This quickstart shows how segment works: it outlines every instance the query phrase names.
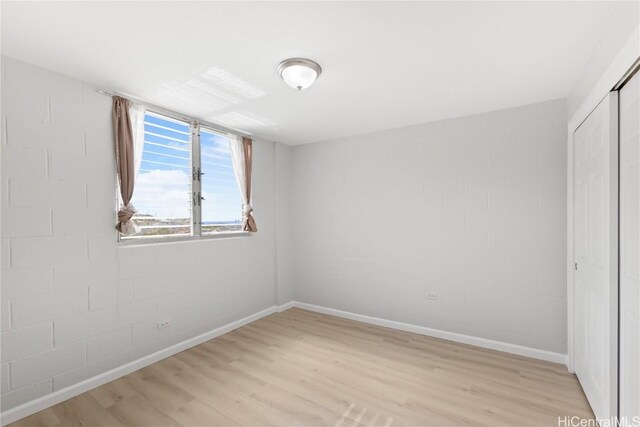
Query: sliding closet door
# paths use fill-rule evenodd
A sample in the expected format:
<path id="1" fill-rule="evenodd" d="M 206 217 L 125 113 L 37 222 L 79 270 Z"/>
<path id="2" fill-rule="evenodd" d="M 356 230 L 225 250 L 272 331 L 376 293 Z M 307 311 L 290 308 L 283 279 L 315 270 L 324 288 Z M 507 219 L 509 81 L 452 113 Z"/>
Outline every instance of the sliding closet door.
<path id="1" fill-rule="evenodd" d="M 639 248 L 640 236 L 640 76 L 638 72 L 620 91 L 620 416 L 627 421 L 625 425 L 632 425 L 634 416 L 640 416 L 640 254 Z"/>
<path id="2" fill-rule="evenodd" d="M 617 92 L 612 92 L 604 99 L 574 133 L 574 186 L 575 207 L 574 228 L 575 267 L 574 274 L 574 364 L 575 371 L 597 418 L 608 418 L 617 415 L 617 310 L 618 288 L 617 280 L 618 214 L 618 150 L 617 117 L 618 97 Z"/>

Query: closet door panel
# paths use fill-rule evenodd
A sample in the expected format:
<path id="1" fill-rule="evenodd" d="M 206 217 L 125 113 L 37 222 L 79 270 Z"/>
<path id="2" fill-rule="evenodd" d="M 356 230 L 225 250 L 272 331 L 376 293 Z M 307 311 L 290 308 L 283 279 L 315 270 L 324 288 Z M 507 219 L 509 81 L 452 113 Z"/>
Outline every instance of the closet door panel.
<path id="1" fill-rule="evenodd" d="M 574 175 L 574 237 L 575 261 L 573 302 L 574 310 L 574 369 L 597 418 L 607 419 L 617 414 L 618 282 L 617 278 L 618 266 L 617 254 L 618 240 L 618 92 L 612 92 L 600 103 L 574 133 L 575 152 Z"/>

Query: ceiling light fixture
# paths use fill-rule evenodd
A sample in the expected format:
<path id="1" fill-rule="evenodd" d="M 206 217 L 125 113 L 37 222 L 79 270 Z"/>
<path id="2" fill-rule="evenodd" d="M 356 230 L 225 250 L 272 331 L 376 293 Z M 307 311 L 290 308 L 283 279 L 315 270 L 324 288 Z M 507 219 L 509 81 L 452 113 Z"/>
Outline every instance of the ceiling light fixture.
<path id="1" fill-rule="evenodd" d="M 320 76 L 322 69 L 319 64 L 311 60 L 302 58 L 292 58 L 282 61 L 277 68 L 278 73 L 287 85 L 300 91 L 307 88 L 313 84 L 316 79 Z"/>

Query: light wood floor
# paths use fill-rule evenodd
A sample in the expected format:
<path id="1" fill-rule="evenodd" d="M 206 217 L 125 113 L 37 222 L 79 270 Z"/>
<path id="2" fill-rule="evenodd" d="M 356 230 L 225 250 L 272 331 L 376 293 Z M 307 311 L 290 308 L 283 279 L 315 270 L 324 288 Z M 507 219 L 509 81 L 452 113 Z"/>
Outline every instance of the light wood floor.
<path id="1" fill-rule="evenodd" d="M 560 365 L 369 325 L 297 309 L 293 309 L 262 319 L 21 420 L 11 426 L 273 426 L 294 425 L 317 426 L 380 426 L 401 425 L 424 426 L 558 426 L 556 418 L 575 415 L 586 418 L 594 417 L 576 378 Z"/>

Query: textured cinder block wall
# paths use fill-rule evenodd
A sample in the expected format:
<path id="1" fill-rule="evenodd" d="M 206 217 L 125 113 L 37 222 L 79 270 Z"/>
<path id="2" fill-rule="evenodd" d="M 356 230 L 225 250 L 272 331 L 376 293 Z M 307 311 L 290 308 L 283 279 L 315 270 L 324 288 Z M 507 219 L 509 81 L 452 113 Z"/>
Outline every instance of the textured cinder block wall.
<path id="1" fill-rule="evenodd" d="M 337 140 L 293 147 L 295 266 L 296 300 L 311 304 L 559 353 L 566 354 L 566 100 L 554 101 Z M 427 299 L 428 294 L 437 294 L 437 299 Z"/>
<path id="2" fill-rule="evenodd" d="M 2 208 L 1 347 L 2 411 L 24 403 L 274 305 L 276 296 L 276 254 L 275 198 L 276 192 L 275 143 L 255 141 L 254 204 L 260 232 L 249 237 L 152 246 L 117 247 L 114 229 L 115 183 L 110 98 L 97 93 L 91 85 L 8 58 L 2 57 L 2 131 L 1 204 Z M 155 322 L 171 318 L 171 327 L 158 331 Z"/>

